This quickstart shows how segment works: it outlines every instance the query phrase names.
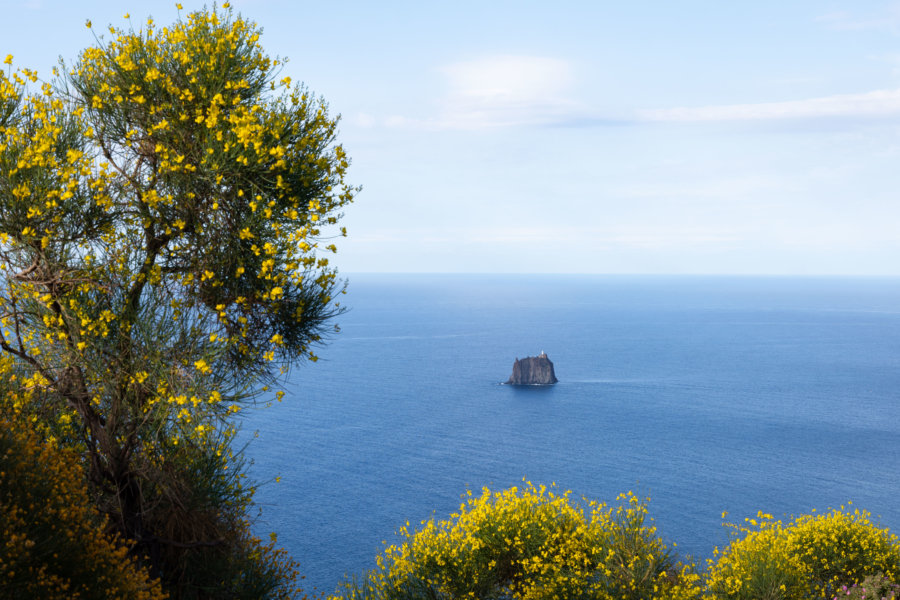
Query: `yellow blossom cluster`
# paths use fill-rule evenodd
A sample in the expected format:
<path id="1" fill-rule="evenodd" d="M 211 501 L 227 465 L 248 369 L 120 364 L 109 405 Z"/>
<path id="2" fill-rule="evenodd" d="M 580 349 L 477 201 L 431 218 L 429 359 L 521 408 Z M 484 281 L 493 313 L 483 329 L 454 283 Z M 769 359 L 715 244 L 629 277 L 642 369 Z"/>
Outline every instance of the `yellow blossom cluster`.
<path id="1" fill-rule="evenodd" d="M 693 564 L 677 561 L 673 551 L 662 541 L 648 516 L 647 502 L 630 493 L 620 495 L 614 507 L 595 502 L 573 503 L 570 492 L 560 493 L 528 483 L 495 493 L 485 487 L 479 496 L 467 491 L 468 498 L 448 520 L 424 520 L 418 528 L 401 527 L 399 542 L 388 546 L 376 559 L 377 567 L 361 580 L 347 580 L 333 599 L 393 599 L 406 598 L 564 600 L 571 598 L 613 600 L 681 600 L 707 598 L 714 600 L 835 600 L 842 597 L 866 598 L 865 589 L 894 589 L 900 577 L 900 542 L 896 536 L 875 525 L 867 512 L 843 507 L 821 514 L 804 515 L 784 524 L 762 511 L 741 525 L 727 524 L 736 538 L 722 553 L 717 548 L 701 574 Z"/>
<path id="2" fill-rule="evenodd" d="M 896 536 L 872 523 L 870 513 L 856 509 L 850 510 L 843 507 L 822 514 L 803 515 L 786 524 L 761 511 L 756 518 L 748 518 L 743 525 L 729 524 L 737 537 L 725 550 L 709 561 L 704 584 L 718 598 L 739 600 L 774 599 L 832 598 L 840 587 L 862 582 L 866 576 L 881 574 L 894 581 L 900 580 L 900 545 Z"/>
<path id="3" fill-rule="evenodd" d="M 657 598 L 680 599 L 699 598 L 698 578 L 690 565 L 677 564 L 647 517 L 647 504 L 631 493 L 622 495 L 616 507 L 592 502 L 584 506 L 572 502 L 569 492 L 559 494 L 550 489 L 527 484 L 522 488 L 515 487 L 495 493 L 485 488 L 479 496 L 471 495 L 447 521 L 425 520 L 417 531 L 401 528 L 402 543 L 390 546 L 377 559 L 378 567 L 362 583 L 350 582 L 344 588 L 343 598 L 433 597 L 438 598 L 507 598 L 538 600 L 585 598 L 616 600 Z"/>

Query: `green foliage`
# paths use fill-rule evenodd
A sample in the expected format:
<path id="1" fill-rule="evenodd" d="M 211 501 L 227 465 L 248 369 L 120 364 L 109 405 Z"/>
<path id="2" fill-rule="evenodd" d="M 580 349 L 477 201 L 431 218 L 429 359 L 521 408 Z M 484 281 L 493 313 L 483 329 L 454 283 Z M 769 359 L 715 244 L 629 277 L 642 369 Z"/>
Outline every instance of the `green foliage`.
<path id="1" fill-rule="evenodd" d="M 33 424 L 40 435 L 79 454 L 94 505 L 176 598 L 286 597 L 296 593 L 294 562 L 248 533 L 253 488 L 245 478 L 240 454 L 232 450 L 234 413 L 265 395 L 295 361 L 316 358 L 311 349 L 327 334 L 330 320 L 342 310 L 336 299 L 344 288 L 324 254 L 336 252 L 333 243 L 323 247 L 323 226 L 334 226 L 357 190 L 343 183 L 349 160 L 335 140 L 337 124 L 323 100 L 277 75 L 282 61 L 268 57 L 259 45 L 260 29 L 233 13 L 226 3 L 219 9 L 196 11 L 161 29 L 150 18 L 139 30 L 111 28 L 50 82 L 41 83 L 32 70 L 0 71 L 0 409 L 15 427 Z"/>
<path id="2" fill-rule="evenodd" d="M 476 598 L 484 600 L 510 598 L 535 600 L 550 598 L 574 598 L 611 600 L 656 598 L 685 599 L 700 596 L 692 566 L 678 564 L 647 519 L 647 504 L 630 493 L 620 497 L 621 504 L 612 508 L 591 502 L 587 515 L 583 507 L 571 502 L 568 493 L 560 495 L 543 487 L 528 486 L 494 493 L 485 488 L 480 497 L 470 497 L 450 519 L 441 522 L 427 521 L 417 531 L 401 528 L 402 543 L 390 546 L 378 559 L 378 568 L 361 581 L 347 581 L 341 597 L 351 599 Z"/>
<path id="3" fill-rule="evenodd" d="M 75 454 L 45 442 L 22 426 L 0 418 L 0 597 L 11 599 L 93 599 L 152 600 L 165 598 L 157 581 L 151 580 L 148 572 L 127 556 L 128 548 L 119 537 L 104 533 L 104 520 L 97 514 L 86 493 L 84 472 Z"/>

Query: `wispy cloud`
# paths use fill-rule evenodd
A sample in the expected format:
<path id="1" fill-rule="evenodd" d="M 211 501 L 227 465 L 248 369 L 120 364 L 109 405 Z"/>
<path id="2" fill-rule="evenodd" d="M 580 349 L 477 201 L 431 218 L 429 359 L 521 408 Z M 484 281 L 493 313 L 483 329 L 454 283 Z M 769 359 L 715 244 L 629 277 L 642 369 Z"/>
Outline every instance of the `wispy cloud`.
<path id="1" fill-rule="evenodd" d="M 676 246 L 703 246 L 735 243 L 743 240 L 744 232 L 733 230 L 723 231 L 722 226 L 686 226 L 675 229 L 668 225 L 656 225 L 643 223 L 639 225 L 621 225 L 613 227 L 599 227 L 556 224 L 552 227 L 542 226 L 507 226 L 452 228 L 444 228 L 436 231 L 426 230 L 411 237 L 409 230 L 387 229 L 357 237 L 353 242 L 371 244 L 408 244 L 411 240 L 422 245 L 443 245 L 464 243 L 468 245 L 533 246 L 555 247 L 576 245 L 583 247 L 602 247 L 615 246 L 649 248 L 660 248 Z"/>
<path id="2" fill-rule="evenodd" d="M 754 173 L 754 174 L 734 176 L 707 176 L 685 181 L 673 181 L 661 178 L 647 180 L 633 181 L 623 185 L 610 187 L 610 193 L 617 197 L 629 200 L 666 200 L 689 199 L 693 204 L 711 201 L 720 202 L 724 199 L 745 198 L 753 198 L 758 205 L 759 199 L 771 196 L 776 192 L 800 193 L 803 189 L 792 179 Z"/>
<path id="3" fill-rule="evenodd" d="M 900 89 L 896 90 L 881 90 L 858 94 L 847 94 L 792 101 L 745 104 L 719 105 L 700 107 L 685 107 L 644 110 L 637 112 L 638 120 L 651 121 L 678 121 L 682 122 L 715 121 L 748 121 L 823 118 L 841 117 L 876 118 L 900 115 Z"/>
<path id="4" fill-rule="evenodd" d="M 900 53 L 894 52 L 868 56 L 867 58 L 871 60 L 890 65 L 891 69 L 892 75 L 896 76 L 900 75 Z"/>
<path id="5" fill-rule="evenodd" d="M 442 103 L 442 113 L 438 120 L 445 127 L 472 129 L 499 126 L 554 123 L 571 117 L 579 108 L 569 95 L 574 78 L 573 70 L 567 61 L 544 57 L 506 55 L 489 57 L 449 65 L 443 69 L 449 84 L 449 93 Z"/>
<path id="6" fill-rule="evenodd" d="M 43 0 L 22 0 L 18 1 L 8 0 L 0 0 L 0 10 L 6 12 L 15 11 L 16 9 L 23 8 L 34 11 L 41 10 L 44 8 L 44 4 Z"/>
<path id="7" fill-rule="evenodd" d="M 351 119 L 357 126 L 368 129 L 376 125 L 376 118 L 372 115 L 368 113 L 359 112 Z"/>
<path id="8" fill-rule="evenodd" d="M 893 33 L 900 33 L 900 2 L 892 2 L 882 11 L 875 14 L 861 15 L 846 11 L 835 11 L 824 14 L 815 19 L 832 29 L 850 31 L 864 31 L 868 30 L 885 31 Z"/>
<path id="9" fill-rule="evenodd" d="M 395 115 L 380 120 L 381 124 L 390 127 L 407 127 L 440 130 L 454 129 L 473 130 L 519 126 L 568 125 L 594 119 L 582 104 L 575 99 L 572 89 L 576 79 L 573 67 L 567 61 L 546 57 L 510 55 L 497 55 L 447 65 L 439 69 L 446 81 L 446 92 L 437 102 L 435 115 L 424 119 Z"/>
<path id="10" fill-rule="evenodd" d="M 590 127 L 657 122 L 791 121 L 822 119 L 879 119 L 900 117 L 900 88 L 787 101 L 647 109 L 640 109 L 627 114 L 612 114 L 578 100 L 574 87 L 577 77 L 572 65 L 566 61 L 548 57 L 500 55 L 447 65 L 441 69 L 446 78 L 447 91 L 436 103 L 436 112 L 425 118 L 403 115 L 377 116 L 361 113 L 353 120 L 358 126 L 440 130 L 480 130 L 524 126 Z M 883 55 L 882 60 L 900 60 L 894 55 Z"/>

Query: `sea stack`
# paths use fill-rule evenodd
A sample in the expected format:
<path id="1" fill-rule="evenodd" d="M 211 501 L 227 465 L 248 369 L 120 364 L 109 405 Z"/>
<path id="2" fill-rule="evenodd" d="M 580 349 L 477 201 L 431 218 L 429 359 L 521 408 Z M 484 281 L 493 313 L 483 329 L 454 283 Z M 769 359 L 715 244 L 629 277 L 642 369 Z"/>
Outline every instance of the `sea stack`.
<path id="1" fill-rule="evenodd" d="M 521 359 L 517 358 L 513 366 L 512 375 L 506 383 L 514 385 L 549 385 L 557 383 L 558 381 L 555 375 L 553 364 L 545 353 L 543 351 L 538 357 L 528 357 Z"/>

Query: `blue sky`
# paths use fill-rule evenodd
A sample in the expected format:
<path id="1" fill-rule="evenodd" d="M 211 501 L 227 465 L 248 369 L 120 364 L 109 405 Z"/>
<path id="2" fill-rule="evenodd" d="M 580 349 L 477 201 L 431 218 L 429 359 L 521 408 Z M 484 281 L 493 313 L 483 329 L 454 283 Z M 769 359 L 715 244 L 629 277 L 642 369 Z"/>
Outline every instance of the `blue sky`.
<path id="1" fill-rule="evenodd" d="M 342 221 L 350 230 L 334 260 L 342 272 L 504 272 L 900 275 L 900 1 L 825 1 L 487 2 L 294 2 L 274 0 L 236 0 L 234 7 L 264 29 L 262 42 L 268 53 L 290 58 L 284 72 L 324 96 L 342 119 L 340 139 L 352 158 L 351 180 L 365 187 Z M 29 66 L 46 75 L 58 56 L 70 60 L 93 39 L 83 23 L 122 25 L 126 10 L 137 24 L 150 14 L 161 24 L 176 19 L 174 2 L 65 2 L 54 0 L 0 0 L 0 55 L 14 54 L 16 66 Z M 186 11 L 203 6 L 183 0 Z"/>

